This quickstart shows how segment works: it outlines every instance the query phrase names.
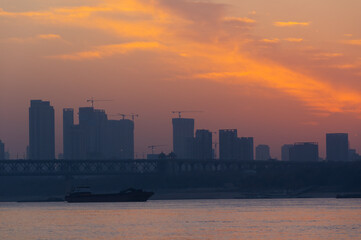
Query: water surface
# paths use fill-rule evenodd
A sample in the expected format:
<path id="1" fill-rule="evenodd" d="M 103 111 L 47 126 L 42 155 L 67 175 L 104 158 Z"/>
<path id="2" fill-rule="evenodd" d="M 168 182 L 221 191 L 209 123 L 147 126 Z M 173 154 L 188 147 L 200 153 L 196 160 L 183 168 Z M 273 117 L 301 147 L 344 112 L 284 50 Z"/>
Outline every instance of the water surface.
<path id="1" fill-rule="evenodd" d="M 361 239 L 361 199 L 235 199 L 233 200 L 153 200 L 143 203 L 82 203 L 72 204 L 60 202 L 46 203 L 0 203 L 0 239 L 12 240 L 37 239 L 67 239 L 71 240 L 120 239 Z"/>

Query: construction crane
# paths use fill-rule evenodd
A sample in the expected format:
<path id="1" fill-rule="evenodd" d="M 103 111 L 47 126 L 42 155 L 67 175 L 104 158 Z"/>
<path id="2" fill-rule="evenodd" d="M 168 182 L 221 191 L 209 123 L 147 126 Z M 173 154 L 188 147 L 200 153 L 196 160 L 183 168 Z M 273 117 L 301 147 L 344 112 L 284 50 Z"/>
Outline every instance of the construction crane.
<path id="1" fill-rule="evenodd" d="M 138 119 L 139 115 L 135 113 L 131 113 L 131 114 L 128 115 L 132 117 L 132 121 L 134 122 L 136 116 Z"/>
<path id="2" fill-rule="evenodd" d="M 164 146 L 168 146 L 166 145 L 151 145 L 147 147 L 150 148 L 152 152 L 153 155 L 154 153 L 154 149 L 158 147 Z"/>
<path id="3" fill-rule="evenodd" d="M 94 102 L 105 101 L 113 101 L 111 100 L 98 99 L 94 99 L 92 96 L 91 98 L 86 100 L 86 101 L 91 103 L 91 107 L 94 107 Z"/>
<path id="4" fill-rule="evenodd" d="M 128 116 L 130 115 L 118 113 L 116 114 L 110 115 L 113 116 L 121 116 L 123 121 L 127 115 Z"/>
<path id="5" fill-rule="evenodd" d="M 174 114 L 178 114 L 178 117 L 181 118 L 181 114 L 187 112 L 198 112 L 199 113 L 204 111 L 173 111 L 170 113 Z"/>
<path id="6" fill-rule="evenodd" d="M 135 118 L 135 117 L 139 117 L 139 115 L 137 114 L 132 113 L 130 114 L 126 114 L 118 113 L 110 116 L 121 116 L 122 118 L 122 120 L 124 120 L 126 116 L 130 116 L 131 117 L 133 122 L 134 122 Z"/>

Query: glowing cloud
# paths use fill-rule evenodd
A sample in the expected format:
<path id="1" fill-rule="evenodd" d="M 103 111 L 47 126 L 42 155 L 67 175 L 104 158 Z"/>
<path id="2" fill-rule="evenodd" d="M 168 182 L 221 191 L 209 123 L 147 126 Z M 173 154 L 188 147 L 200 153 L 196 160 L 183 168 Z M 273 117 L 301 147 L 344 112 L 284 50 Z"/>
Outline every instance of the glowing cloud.
<path id="1" fill-rule="evenodd" d="M 132 42 L 130 43 L 118 44 L 99 46 L 94 48 L 94 50 L 88 51 L 78 52 L 70 54 L 59 55 L 55 56 L 51 56 L 48 58 L 55 58 L 67 60 L 75 60 L 96 59 L 100 59 L 105 57 L 109 57 L 116 54 L 124 54 L 131 51 L 140 50 L 146 50 L 159 48 L 161 47 L 159 43 L 155 42 Z"/>
<path id="2" fill-rule="evenodd" d="M 263 39 L 260 41 L 267 43 L 276 43 L 280 42 L 280 39 L 276 38 L 272 38 L 274 39 Z"/>
<path id="3" fill-rule="evenodd" d="M 254 20 L 247 18 L 226 17 L 223 5 L 205 2 L 182 0 L 154 0 L 148 1 L 126 0 L 124 1 L 104 1 L 100 6 L 50 9 L 46 11 L 32 12 L 6 12 L 0 8 L 0 17 L 11 18 L 27 18 L 38 23 L 71 28 L 84 28 L 90 30 L 104 31 L 127 43 L 93 46 L 86 50 L 75 50 L 74 52 L 48 57 L 55 60 L 78 60 L 101 59 L 117 55 L 130 54 L 135 51 L 159 51 L 166 52 L 167 57 L 156 59 L 164 64 L 164 69 L 186 69 L 179 78 L 196 79 L 207 79 L 224 83 L 241 84 L 247 83 L 278 90 L 300 100 L 312 109 L 324 112 L 354 112 L 361 113 L 361 93 L 349 88 L 335 87 L 324 79 L 310 75 L 306 75 L 270 59 L 266 60 L 252 53 L 248 48 L 257 48 L 262 43 L 277 43 L 282 41 L 278 38 L 261 40 L 248 32 L 248 27 L 240 28 L 244 24 L 254 24 Z M 275 27 L 309 26 L 311 22 L 274 22 Z M 37 35 L 42 39 L 57 39 L 56 35 Z M 294 42 L 302 42 L 303 38 L 287 38 L 283 41 Z M 361 40 L 349 40 L 347 44 L 361 45 Z M 336 57 L 336 55 L 326 55 L 322 57 Z M 228 22 L 241 24 L 224 24 Z M 253 43 L 248 45 L 244 42 Z M 180 76 L 175 74 L 174 78 Z"/>
<path id="4" fill-rule="evenodd" d="M 61 38 L 60 35 L 54 34 L 41 34 L 37 35 L 37 38 L 44 39 L 59 39 Z"/>
<path id="5" fill-rule="evenodd" d="M 288 42 L 302 42 L 305 40 L 302 38 L 285 38 L 284 40 Z"/>
<path id="6" fill-rule="evenodd" d="M 224 21 L 228 21 L 232 22 L 233 21 L 247 23 L 255 23 L 256 21 L 252 19 L 245 17 L 226 17 L 225 16 Z"/>
<path id="7" fill-rule="evenodd" d="M 361 39 L 356 39 L 354 40 L 349 40 L 341 41 L 345 44 L 352 45 L 361 45 Z"/>
<path id="8" fill-rule="evenodd" d="M 62 39 L 60 35 L 56 34 L 38 34 L 38 35 L 31 37 L 22 37 L 24 38 L 18 37 L 13 37 L 1 40 L 4 42 L 9 42 L 22 43 L 37 42 L 43 40 L 60 40 Z"/>
<path id="9" fill-rule="evenodd" d="M 279 27 L 285 27 L 300 26 L 308 26 L 312 23 L 310 22 L 274 22 L 274 24 L 272 25 Z"/>

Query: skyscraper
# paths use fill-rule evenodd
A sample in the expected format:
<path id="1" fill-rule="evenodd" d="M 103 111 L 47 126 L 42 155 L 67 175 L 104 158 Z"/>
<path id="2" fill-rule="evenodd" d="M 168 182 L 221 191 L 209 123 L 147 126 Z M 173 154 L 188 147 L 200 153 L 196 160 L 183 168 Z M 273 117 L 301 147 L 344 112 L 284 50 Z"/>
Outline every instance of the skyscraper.
<path id="1" fill-rule="evenodd" d="M 83 107 L 79 109 L 79 124 L 75 126 L 73 116 L 73 109 L 63 109 L 63 121 L 64 155 L 65 160 L 66 159 L 134 159 L 134 122 L 126 119 L 120 120 L 108 120 L 105 111 L 91 107 Z"/>
<path id="2" fill-rule="evenodd" d="M 0 140 L 0 160 L 4 160 L 5 158 L 5 147 L 4 143 Z"/>
<path id="3" fill-rule="evenodd" d="M 198 160 L 208 160 L 212 159 L 212 134 L 210 131 L 201 129 L 203 130 L 198 130 L 196 131 L 196 135 L 194 141 L 194 158 Z"/>
<path id="4" fill-rule="evenodd" d="M 222 129 L 220 130 L 219 131 L 219 156 L 220 160 L 235 160 L 239 158 L 238 149 L 238 144 L 237 129 Z"/>
<path id="5" fill-rule="evenodd" d="M 79 110 L 79 128 L 80 126 L 79 132 L 85 136 L 81 138 L 85 141 L 85 149 L 86 153 L 85 154 L 87 159 L 101 159 L 105 157 L 106 132 L 107 116 L 104 110 L 96 109 L 92 107 L 80 107 Z"/>
<path id="6" fill-rule="evenodd" d="M 122 119 L 120 120 L 108 120 L 107 123 L 106 143 L 105 150 L 106 148 L 105 154 L 105 158 L 110 159 L 134 159 L 134 121 L 126 119 Z"/>
<path id="7" fill-rule="evenodd" d="M 63 109 L 63 158 L 66 159 L 71 159 L 72 157 L 72 140 L 71 138 L 72 134 L 72 130 L 74 126 L 74 110 L 71 108 L 65 108 L 67 109 Z"/>
<path id="8" fill-rule="evenodd" d="M 346 133 L 327 133 L 326 136 L 326 159 L 329 161 L 348 161 L 348 153 L 349 149 L 348 134 Z"/>
<path id="9" fill-rule="evenodd" d="M 282 146 L 281 151 L 281 160 L 284 161 L 289 161 L 290 159 L 290 150 L 293 146 L 293 144 L 286 144 Z"/>
<path id="10" fill-rule="evenodd" d="M 54 121 L 54 110 L 49 101 L 35 100 L 31 100 L 30 104 L 29 113 L 29 159 L 55 159 L 55 144 Z"/>
<path id="11" fill-rule="evenodd" d="M 254 159 L 254 150 L 253 137 L 242 137 L 238 139 L 239 143 L 240 159 L 240 160 L 247 161 L 255 160 Z"/>
<path id="12" fill-rule="evenodd" d="M 256 160 L 263 160 L 261 161 L 269 160 L 271 158 L 270 155 L 270 149 L 268 145 L 265 145 L 261 144 L 256 147 Z"/>
<path id="13" fill-rule="evenodd" d="M 301 143 L 295 143 L 291 149 L 290 147 L 290 161 L 305 162 L 314 162 L 318 161 L 319 158 L 318 153 L 318 145 L 317 143 L 309 142 L 303 142 Z"/>
<path id="14" fill-rule="evenodd" d="M 192 149 L 194 134 L 194 119 L 180 118 L 174 118 L 172 119 L 173 131 L 173 151 L 176 155 L 176 158 L 181 159 L 191 159 L 192 157 Z"/>

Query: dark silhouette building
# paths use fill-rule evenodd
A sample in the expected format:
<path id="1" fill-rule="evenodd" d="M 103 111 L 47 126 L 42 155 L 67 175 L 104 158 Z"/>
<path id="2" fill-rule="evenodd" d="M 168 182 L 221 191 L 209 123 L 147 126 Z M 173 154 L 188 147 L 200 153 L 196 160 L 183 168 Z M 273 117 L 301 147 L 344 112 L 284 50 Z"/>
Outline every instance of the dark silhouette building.
<path id="1" fill-rule="evenodd" d="M 256 146 L 256 160 L 264 160 L 262 161 L 269 160 L 271 158 L 270 155 L 270 149 L 268 145 L 264 145 L 263 144 Z"/>
<path id="2" fill-rule="evenodd" d="M 107 116 L 104 110 L 96 109 L 92 107 L 80 107 L 79 110 L 79 120 L 80 132 L 86 136 L 84 136 L 85 144 L 85 154 L 87 159 L 103 159 L 105 156 L 106 132 L 107 120 Z"/>
<path id="3" fill-rule="evenodd" d="M 194 119 L 180 118 L 174 118 L 172 119 L 173 131 L 173 151 L 178 159 L 190 159 L 193 157 L 192 144 L 193 146 L 194 132 Z"/>
<path id="4" fill-rule="evenodd" d="M 71 108 L 65 108 L 67 109 L 63 109 L 63 158 L 66 159 L 72 159 L 72 133 L 74 125 L 74 110 Z"/>
<path id="5" fill-rule="evenodd" d="M 120 120 L 108 120 L 107 122 L 106 147 L 105 158 L 110 159 L 134 159 L 134 121 L 126 119 L 122 119 Z"/>
<path id="6" fill-rule="evenodd" d="M 289 161 L 290 159 L 290 149 L 295 145 L 291 144 L 286 144 L 282 146 L 281 151 L 281 160 L 284 161 Z"/>
<path id="7" fill-rule="evenodd" d="M 63 109 L 63 117 L 64 159 L 134 159 L 134 122 L 126 119 L 118 120 L 108 120 L 104 110 L 95 109 L 92 107 L 81 107 L 79 110 L 79 124 L 75 126 L 73 116 L 73 109 Z"/>
<path id="8" fill-rule="evenodd" d="M 222 129 L 220 130 L 219 131 L 219 156 L 220 160 L 234 160 L 239 158 L 239 151 L 238 144 L 237 129 Z"/>
<path id="9" fill-rule="evenodd" d="M 29 117 L 29 158 L 38 160 L 49 159 L 55 159 L 55 142 L 54 119 L 54 110 L 49 101 L 35 100 L 30 100 Z"/>
<path id="10" fill-rule="evenodd" d="M 295 143 L 290 149 L 290 161 L 301 162 L 314 162 L 318 161 L 319 157 L 318 152 L 318 144 L 313 142 L 302 142 L 300 143 Z"/>
<path id="11" fill-rule="evenodd" d="M 224 129 L 219 131 L 219 152 L 221 160 L 239 160 L 246 161 L 253 160 L 254 158 L 253 141 L 253 137 L 245 137 L 237 138 L 237 129 Z"/>
<path id="12" fill-rule="evenodd" d="M 70 130 L 70 136 L 68 140 L 69 142 L 70 147 L 69 152 L 67 155 L 67 159 L 78 160 L 82 160 L 87 159 L 87 140 L 86 138 L 87 134 L 85 133 L 85 129 L 84 129 L 79 125 L 74 125 Z"/>
<path id="13" fill-rule="evenodd" d="M 326 157 L 327 161 L 348 161 L 349 149 L 348 134 L 346 133 L 327 133 L 326 136 Z"/>
<path id="14" fill-rule="evenodd" d="M 4 143 L 0 140 L 0 160 L 4 160 L 5 158 L 5 147 Z"/>
<path id="15" fill-rule="evenodd" d="M 202 129 L 203 130 L 198 130 L 196 131 L 196 135 L 194 141 L 194 158 L 198 160 L 208 160 L 212 159 L 213 152 L 212 145 L 212 134 L 210 131 Z"/>
<path id="16" fill-rule="evenodd" d="M 254 160 L 254 148 L 253 137 L 242 137 L 238 139 L 239 144 L 240 158 L 238 159 L 245 161 L 249 161 Z"/>

